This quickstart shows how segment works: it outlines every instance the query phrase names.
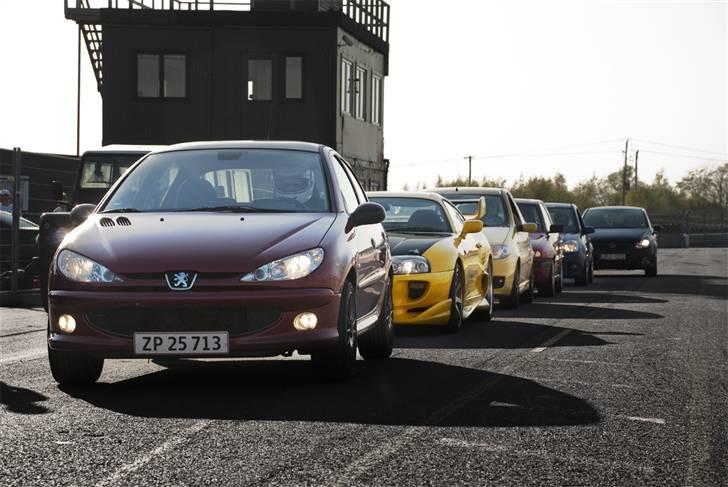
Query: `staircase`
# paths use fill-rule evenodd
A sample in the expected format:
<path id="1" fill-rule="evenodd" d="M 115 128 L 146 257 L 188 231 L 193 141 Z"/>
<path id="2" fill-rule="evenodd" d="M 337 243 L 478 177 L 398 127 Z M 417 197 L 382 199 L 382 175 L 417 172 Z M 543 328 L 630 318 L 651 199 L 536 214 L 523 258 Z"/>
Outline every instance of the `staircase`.
<path id="1" fill-rule="evenodd" d="M 102 93 L 103 81 L 103 72 L 102 43 L 103 39 L 102 28 L 101 24 L 88 24 L 83 23 L 79 24 L 92 65 L 96 80 L 99 93 Z"/>

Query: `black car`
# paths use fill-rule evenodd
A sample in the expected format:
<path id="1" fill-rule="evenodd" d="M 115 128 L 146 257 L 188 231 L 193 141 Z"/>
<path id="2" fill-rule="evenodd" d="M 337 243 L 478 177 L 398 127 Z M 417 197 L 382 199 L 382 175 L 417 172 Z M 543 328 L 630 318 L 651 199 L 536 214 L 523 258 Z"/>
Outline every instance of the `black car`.
<path id="1" fill-rule="evenodd" d="M 574 278 L 577 285 L 584 286 L 593 281 L 593 274 L 594 266 L 592 245 L 589 236 L 594 233 L 594 229 L 586 226 L 576 205 L 568 203 L 544 203 L 554 223 L 563 226 L 563 231 L 561 235 L 564 254 L 564 278 Z"/>
<path id="2" fill-rule="evenodd" d="M 652 226 L 646 211 L 638 207 L 615 206 L 589 208 L 584 214 L 584 222 L 595 229 L 595 233 L 591 237 L 594 248 L 594 263 L 596 269 L 644 269 L 646 276 L 657 276 L 657 243 L 656 232 L 660 231 L 660 226 Z"/>

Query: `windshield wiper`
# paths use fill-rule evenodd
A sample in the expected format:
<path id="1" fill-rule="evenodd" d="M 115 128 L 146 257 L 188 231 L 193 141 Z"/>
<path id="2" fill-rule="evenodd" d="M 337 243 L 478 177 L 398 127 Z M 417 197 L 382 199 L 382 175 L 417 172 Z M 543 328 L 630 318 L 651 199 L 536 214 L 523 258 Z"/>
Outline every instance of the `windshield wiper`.
<path id="1" fill-rule="evenodd" d="M 109 209 L 101 211 L 100 213 L 104 214 L 105 213 L 138 213 L 142 211 L 136 208 L 115 208 L 113 209 Z"/>
<path id="2" fill-rule="evenodd" d="M 281 213 L 285 210 L 260 208 L 251 206 L 239 205 L 225 205 L 223 206 L 203 207 L 190 209 L 176 210 L 182 212 L 222 212 L 245 213 L 253 213 L 257 212 L 266 213 Z"/>

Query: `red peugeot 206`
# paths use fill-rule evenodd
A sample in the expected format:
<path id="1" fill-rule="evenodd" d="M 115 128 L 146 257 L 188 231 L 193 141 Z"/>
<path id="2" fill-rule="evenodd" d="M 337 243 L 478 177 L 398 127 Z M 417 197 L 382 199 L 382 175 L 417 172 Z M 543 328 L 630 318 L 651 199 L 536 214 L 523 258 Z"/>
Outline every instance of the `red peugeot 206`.
<path id="1" fill-rule="evenodd" d="M 389 357 L 392 347 L 391 256 L 383 227 L 384 209 L 368 200 L 348 164 L 332 149 L 314 144 L 288 142 L 219 142 L 177 145 L 149 154 L 134 165 L 110 190 L 98 206 L 77 206 L 75 213 L 89 212 L 86 221 L 67 235 L 56 254 L 50 271 L 48 349 L 51 372 L 59 383 L 92 383 L 100 377 L 105 358 L 242 357 L 308 354 L 324 375 L 348 379 L 354 371 L 357 349 L 365 359 Z"/>

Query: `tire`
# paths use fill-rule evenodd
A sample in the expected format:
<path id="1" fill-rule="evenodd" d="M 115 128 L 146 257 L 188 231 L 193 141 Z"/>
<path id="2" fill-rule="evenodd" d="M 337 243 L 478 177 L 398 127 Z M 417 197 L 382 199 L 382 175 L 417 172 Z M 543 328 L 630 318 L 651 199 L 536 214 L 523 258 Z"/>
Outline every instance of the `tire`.
<path id="1" fill-rule="evenodd" d="M 591 265 L 586 260 L 581 274 L 575 278 L 575 284 L 578 286 L 587 286 L 589 279 Z"/>
<path id="2" fill-rule="evenodd" d="M 557 278 L 555 274 L 555 262 L 552 262 L 551 265 L 548 282 L 545 285 L 537 287 L 540 294 L 546 297 L 552 297 L 556 294 L 557 290 Z"/>
<path id="3" fill-rule="evenodd" d="M 313 364 L 320 376 L 326 379 L 338 381 L 348 381 L 354 376 L 356 367 L 357 336 L 356 331 L 356 310 L 354 290 L 354 286 L 351 280 L 347 280 L 342 291 L 338 323 L 338 344 L 328 349 L 314 352 L 311 357 Z"/>
<path id="4" fill-rule="evenodd" d="M 375 325 L 359 338 L 359 352 L 365 360 L 380 359 L 384 359 L 390 357 L 393 349 L 393 329 L 392 284 L 391 279 L 388 284 L 379 318 Z"/>
<path id="5" fill-rule="evenodd" d="M 559 274 L 557 280 L 555 289 L 557 294 L 559 294 L 563 292 L 564 283 L 563 258 L 559 267 Z"/>
<path id="6" fill-rule="evenodd" d="M 649 277 L 656 277 L 658 273 L 658 267 L 656 262 L 651 266 L 646 268 L 645 271 L 645 275 Z"/>
<path id="7" fill-rule="evenodd" d="M 516 269 L 514 275 L 513 283 L 509 297 L 500 298 L 500 303 L 505 307 L 511 309 L 518 309 L 520 302 L 520 292 L 519 288 L 520 280 L 520 264 L 518 261 L 516 264 Z"/>
<path id="8" fill-rule="evenodd" d="M 478 317 L 482 322 L 488 322 L 492 320 L 495 305 L 494 300 L 495 302 L 493 287 L 493 268 L 492 261 L 489 261 L 487 270 L 488 274 L 487 285 L 486 298 L 489 304 L 488 310 L 486 311 L 479 312 Z"/>
<path id="9" fill-rule="evenodd" d="M 594 268 L 593 261 L 590 261 L 589 267 L 588 282 L 589 284 L 593 283 L 594 279 Z"/>
<path id="10" fill-rule="evenodd" d="M 533 303 L 535 296 L 535 281 L 534 274 L 532 268 L 531 273 L 529 280 L 529 286 L 522 296 L 520 300 L 524 303 Z"/>
<path id="11" fill-rule="evenodd" d="M 464 316 L 464 285 L 462 271 L 459 264 L 456 264 L 451 285 L 449 296 L 451 300 L 450 318 L 447 327 L 447 331 L 451 333 L 457 333 L 462 327 Z"/>
<path id="12" fill-rule="evenodd" d="M 95 383 L 100 376 L 103 368 L 104 359 L 93 358 L 81 353 L 71 352 L 62 352 L 56 351 L 48 347 L 48 355 L 51 372 L 54 379 L 61 385 L 89 385 Z"/>

